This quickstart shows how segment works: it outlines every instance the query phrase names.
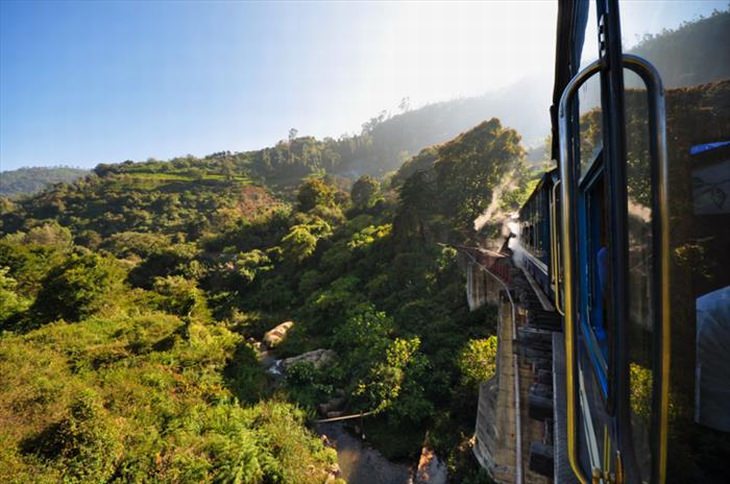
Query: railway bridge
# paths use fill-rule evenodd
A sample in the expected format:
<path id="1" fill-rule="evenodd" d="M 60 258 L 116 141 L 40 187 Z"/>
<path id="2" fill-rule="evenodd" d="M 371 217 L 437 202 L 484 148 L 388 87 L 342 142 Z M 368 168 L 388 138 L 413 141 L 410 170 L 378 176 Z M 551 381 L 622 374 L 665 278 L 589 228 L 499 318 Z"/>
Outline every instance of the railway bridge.
<path id="1" fill-rule="evenodd" d="M 553 421 L 553 407 L 565 409 L 564 396 L 554 394 L 555 378 L 562 374 L 553 359 L 553 341 L 562 342 L 561 320 L 530 275 L 515 264 L 506 243 L 499 253 L 477 247 L 455 246 L 466 274 L 466 293 L 470 309 L 475 310 L 486 304 L 493 304 L 498 306 L 498 336 L 497 370 L 494 377 L 480 385 L 473 452 L 481 466 L 498 482 L 543 484 L 551 482 L 557 474 L 568 477 L 569 467 L 559 444 L 564 441 L 565 429 L 556 427 Z"/>

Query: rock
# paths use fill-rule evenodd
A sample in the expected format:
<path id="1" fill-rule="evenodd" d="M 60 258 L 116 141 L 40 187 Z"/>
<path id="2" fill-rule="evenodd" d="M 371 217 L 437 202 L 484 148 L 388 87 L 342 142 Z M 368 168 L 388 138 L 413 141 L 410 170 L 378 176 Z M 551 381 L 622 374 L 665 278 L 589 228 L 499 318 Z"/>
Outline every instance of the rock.
<path id="1" fill-rule="evenodd" d="M 282 360 L 282 367 L 285 371 L 293 365 L 300 363 L 311 363 L 317 370 L 329 364 L 336 358 L 336 354 L 333 350 L 327 349 L 318 349 L 313 351 L 307 352 L 300 355 Z"/>
<path id="2" fill-rule="evenodd" d="M 339 409 L 345 404 L 346 400 L 344 397 L 336 397 L 325 403 L 319 405 L 318 409 L 322 415 L 325 415 L 332 411 Z"/>
<path id="3" fill-rule="evenodd" d="M 445 484 L 447 481 L 447 470 L 446 466 L 436 455 L 434 451 L 424 446 L 417 468 L 415 479 L 415 484 Z"/>
<path id="4" fill-rule="evenodd" d="M 266 333 L 263 338 L 263 343 L 269 348 L 273 348 L 281 343 L 285 339 L 288 332 L 293 326 L 295 324 L 291 321 L 287 321 L 278 325 Z"/>
<path id="5" fill-rule="evenodd" d="M 341 475 L 341 471 L 339 465 L 335 463 L 328 467 L 327 472 L 327 476 L 324 484 L 332 484 L 336 483 Z"/>

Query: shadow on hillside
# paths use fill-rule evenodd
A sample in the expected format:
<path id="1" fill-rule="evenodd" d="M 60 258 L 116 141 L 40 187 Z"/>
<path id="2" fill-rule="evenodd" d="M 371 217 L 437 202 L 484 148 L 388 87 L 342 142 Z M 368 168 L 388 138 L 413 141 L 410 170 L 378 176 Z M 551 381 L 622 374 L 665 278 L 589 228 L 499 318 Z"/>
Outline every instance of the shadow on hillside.
<path id="1" fill-rule="evenodd" d="M 266 388 L 266 375 L 258 360 L 255 350 L 248 343 L 242 343 L 236 349 L 232 358 L 225 368 L 223 373 L 224 379 L 224 384 L 238 399 L 241 403 L 250 403 L 258 401 L 263 394 Z"/>

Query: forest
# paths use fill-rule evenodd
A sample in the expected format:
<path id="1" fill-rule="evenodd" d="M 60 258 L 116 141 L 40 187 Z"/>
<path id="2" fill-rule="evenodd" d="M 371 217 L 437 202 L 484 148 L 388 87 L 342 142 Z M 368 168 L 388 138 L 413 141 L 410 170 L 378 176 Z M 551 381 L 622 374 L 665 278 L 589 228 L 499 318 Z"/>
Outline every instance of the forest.
<path id="1" fill-rule="evenodd" d="M 261 152 L 98 166 L 86 177 L 17 199 L 0 200 L 0 357 L 0 441 L 0 477 L 4 482 L 47 481 L 99 482 L 128 480 L 258 482 L 318 482 L 336 478 L 336 453 L 311 430 L 323 403 L 335 401 L 344 412 L 373 411 L 367 423 L 369 441 L 390 460 L 416 460 L 424 442 L 443 456 L 455 481 L 483 481 L 469 449 L 478 383 L 493 374 L 495 312 L 491 308 L 469 313 L 455 250 L 445 245 L 478 239 L 473 220 L 489 206 L 494 190 L 508 180 L 525 197 L 530 174 L 518 133 L 492 118 L 446 143 L 425 149 L 393 176 L 379 179 L 364 174 L 353 181 L 335 174 L 336 158 L 326 142 L 296 137 Z M 333 350 L 336 357 L 324 365 L 303 360 L 286 368 L 284 379 L 271 376 L 259 362 L 264 334 L 284 320 L 294 325 L 274 351 L 281 359 L 320 349 Z M 502 209 L 516 209 L 521 196 L 512 196 Z"/>
<path id="2" fill-rule="evenodd" d="M 88 174 L 88 170 L 62 166 L 56 167 L 44 167 L 22 168 L 16 170 L 0 172 L 0 196 L 7 197 L 16 197 L 22 195 L 33 194 L 39 192 L 49 186 L 58 183 L 69 183 Z"/>

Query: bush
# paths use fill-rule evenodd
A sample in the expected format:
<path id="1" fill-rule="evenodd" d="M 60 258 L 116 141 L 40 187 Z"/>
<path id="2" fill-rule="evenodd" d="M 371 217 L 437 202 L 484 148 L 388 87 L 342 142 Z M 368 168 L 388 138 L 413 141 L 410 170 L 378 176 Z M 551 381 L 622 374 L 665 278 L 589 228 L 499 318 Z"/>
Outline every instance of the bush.
<path id="1" fill-rule="evenodd" d="M 45 457 L 54 459 L 63 466 L 66 479 L 70 481 L 101 482 L 108 480 L 112 475 L 123 450 L 119 429 L 109 417 L 103 407 L 97 394 L 90 390 L 83 390 L 71 405 L 66 416 L 62 421 L 46 430 L 39 438 L 37 452 Z"/>
<path id="2" fill-rule="evenodd" d="M 112 260 L 91 252 L 74 254 L 58 267 L 51 271 L 45 280 L 33 308 L 41 323 L 61 319 L 72 321 L 78 321 L 90 316 L 104 307 L 114 305 L 115 293 L 121 292 L 124 277 L 123 270 Z"/>
<path id="3" fill-rule="evenodd" d="M 473 339 L 468 342 L 459 355 L 458 364 L 462 377 L 463 384 L 470 386 L 477 386 L 481 383 L 490 379 L 496 374 L 497 339 L 495 335 L 485 339 Z"/>

